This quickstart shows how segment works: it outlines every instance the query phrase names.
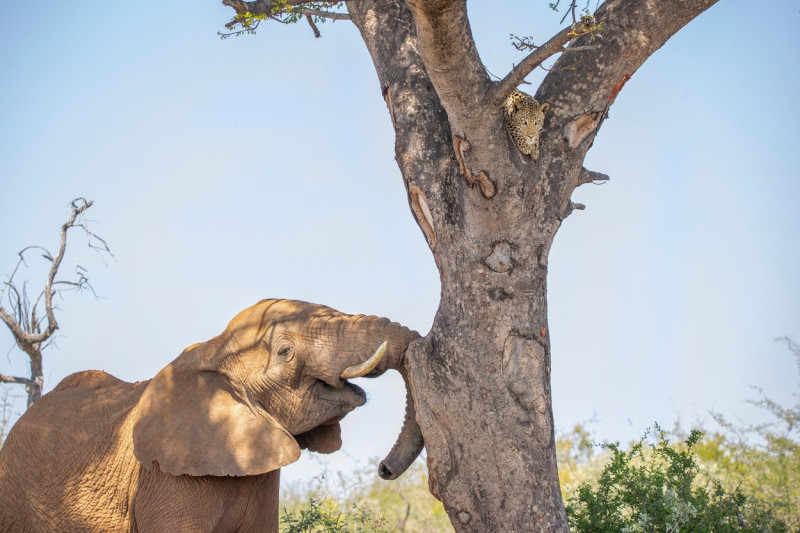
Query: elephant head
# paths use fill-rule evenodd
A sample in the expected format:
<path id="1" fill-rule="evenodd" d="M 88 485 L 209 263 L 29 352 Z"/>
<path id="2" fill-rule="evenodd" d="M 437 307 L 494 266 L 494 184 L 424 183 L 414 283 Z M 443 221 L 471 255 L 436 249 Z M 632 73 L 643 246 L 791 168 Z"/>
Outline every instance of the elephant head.
<path id="1" fill-rule="evenodd" d="M 189 347 L 150 381 L 135 408 L 133 435 L 135 456 L 149 470 L 156 462 L 162 471 L 175 475 L 245 476 L 266 473 L 298 460 L 301 448 L 328 454 L 341 447 L 339 421 L 350 411 L 366 402 L 364 391 L 346 380 L 361 376 L 376 377 L 391 367 L 403 371 L 405 349 L 419 334 L 384 318 L 344 314 L 324 306 L 289 300 L 264 300 L 238 314 L 219 337 Z M 410 406 L 401 438 L 386 460 L 391 465 L 391 477 L 399 476 L 421 451 L 422 441 Z"/>

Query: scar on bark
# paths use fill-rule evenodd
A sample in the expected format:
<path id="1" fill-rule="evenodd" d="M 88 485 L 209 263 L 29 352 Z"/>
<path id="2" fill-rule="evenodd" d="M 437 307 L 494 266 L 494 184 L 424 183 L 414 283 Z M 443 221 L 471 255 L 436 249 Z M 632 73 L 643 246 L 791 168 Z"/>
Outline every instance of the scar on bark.
<path id="1" fill-rule="evenodd" d="M 434 461 L 433 457 L 428 454 L 427 461 L 427 467 L 429 472 L 428 481 L 428 485 L 429 491 L 437 500 L 442 501 L 438 491 L 438 484 L 435 477 L 431 472 Z"/>
<path id="2" fill-rule="evenodd" d="M 467 183 L 472 187 L 477 183 L 479 185 L 481 192 L 485 198 L 492 198 L 496 193 L 496 184 L 490 179 L 485 171 L 480 171 L 476 176 L 466 165 L 464 155 L 470 148 L 470 144 L 467 140 L 456 135 L 453 135 L 453 143 L 456 156 L 462 176 L 466 179 Z"/>
<path id="3" fill-rule="evenodd" d="M 584 139 L 588 135 L 593 131 L 598 128 L 601 123 L 608 115 L 608 111 L 627 81 L 631 79 L 632 75 L 626 73 L 621 78 L 619 82 L 612 86 L 611 92 L 604 108 L 601 112 L 585 113 L 567 124 L 565 128 L 565 137 L 568 143 L 569 148 L 573 149 L 579 145 Z"/>
<path id="4" fill-rule="evenodd" d="M 503 374 L 510 393 L 524 410 L 535 428 L 535 439 L 542 448 L 549 448 L 552 444 L 552 417 L 549 403 L 546 396 L 547 370 L 547 360 L 545 350 L 542 344 L 531 338 L 527 338 L 511 333 L 506 339 L 503 350 Z"/>
<path id="5" fill-rule="evenodd" d="M 382 95 L 385 101 L 390 114 L 390 118 L 394 128 L 395 124 L 395 113 L 392 105 L 390 87 L 386 84 L 382 89 Z"/>
<path id="6" fill-rule="evenodd" d="M 506 273 L 513 269 L 513 262 L 512 255 L 513 249 L 511 243 L 504 241 L 496 241 L 493 246 L 492 252 L 484 259 L 484 263 L 493 271 L 499 273 Z"/>
<path id="7" fill-rule="evenodd" d="M 411 199 L 411 208 L 422 230 L 425 235 L 430 248 L 434 248 L 436 243 L 436 237 L 433 225 L 433 219 L 424 191 L 415 185 L 409 186 L 409 192 Z"/>
<path id="8" fill-rule="evenodd" d="M 571 121 L 565 126 L 565 138 L 570 149 L 575 149 L 590 133 L 596 129 L 600 122 L 600 118 L 601 114 L 597 112 L 586 113 Z"/>
<path id="9" fill-rule="evenodd" d="M 621 90 L 628 80 L 630 80 L 633 74 L 629 74 L 625 73 L 622 77 L 620 81 L 612 87 L 612 90 L 607 102 L 606 109 L 607 114 L 608 109 L 613 103 Z"/>

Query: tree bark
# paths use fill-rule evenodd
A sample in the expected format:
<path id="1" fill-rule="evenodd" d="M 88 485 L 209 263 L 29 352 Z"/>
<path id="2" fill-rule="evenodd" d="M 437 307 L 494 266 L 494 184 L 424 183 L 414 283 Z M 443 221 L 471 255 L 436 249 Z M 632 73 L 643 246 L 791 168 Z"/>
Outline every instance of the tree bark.
<path id="1" fill-rule="evenodd" d="M 489 166 L 475 165 L 471 157 L 466 160 L 478 176 L 482 170 L 489 180 L 505 179 L 491 199 L 479 184 L 470 184 L 460 172 L 449 119 L 419 54 L 412 13 L 401 3 L 385 0 L 348 3 L 353 22 L 358 26 L 371 53 L 396 131 L 396 155 L 409 195 L 410 205 L 431 247 L 442 278 L 441 303 L 427 342 L 409 350 L 410 381 L 428 453 L 432 493 L 442 500 L 457 531 L 499 531 L 568 530 L 556 470 L 549 378 L 549 347 L 546 320 L 546 254 L 557 224 L 544 218 L 544 205 L 520 173 L 530 167 L 507 141 L 499 106 L 475 120 L 468 117 L 459 123 L 464 141 L 473 147 L 465 153 L 499 154 L 503 161 Z M 466 99 L 475 103 L 485 99 L 490 83 L 483 73 L 482 88 Z M 453 77 L 453 70 L 441 69 L 442 76 Z M 463 63 L 465 58 L 453 54 L 454 60 Z"/>
<path id="2" fill-rule="evenodd" d="M 600 30 L 575 39 L 569 46 L 583 49 L 562 55 L 536 94 L 539 101 L 550 103 L 550 110 L 541 139 L 542 155 L 536 162 L 521 155 L 507 137 L 499 105 L 522 78 L 546 56 L 541 52 L 502 82 L 490 82 L 471 37 L 464 0 L 421 1 L 363 0 L 348 3 L 349 11 L 371 54 L 395 128 L 397 158 L 409 196 L 410 207 L 428 241 L 440 272 L 442 289 L 441 302 L 426 343 L 412 347 L 407 355 L 411 387 L 428 454 L 431 491 L 443 501 L 456 531 L 568 531 L 556 465 L 550 384 L 550 354 L 546 292 L 547 258 L 556 231 L 573 207 L 569 196 L 578 185 L 606 176 L 583 169 L 582 160 L 617 94 L 636 69 L 673 34 L 715 1 L 711 0 L 647 2 L 632 0 L 610 0 L 595 14 Z M 563 31 L 552 40 L 553 51 L 568 39 Z"/>
<path id="3" fill-rule="evenodd" d="M 410 386 L 427 450 L 431 492 L 442 500 L 456 531 L 569 531 L 556 469 L 550 382 L 551 354 L 547 318 L 546 280 L 549 249 L 560 223 L 576 207 L 569 199 L 575 187 L 608 176 L 582 168 L 584 158 L 617 95 L 639 66 L 672 35 L 717 0 L 608 0 L 597 10 L 596 18 L 562 31 L 520 63 L 500 83 L 489 80 L 471 34 L 465 0 L 349 0 L 347 8 L 372 57 L 396 135 L 396 157 L 407 190 L 410 207 L 432 251 L 441 277 L 441 301 L 432 329 L 425 339 L 411 345 L 406 355 Z M 531 70 L 569 41 L 568 51 L 557 61 L 535 95 L 538 101 L 551 104 L 540 139 L 541 154 L 537 161 L 519 153 L 505 131 L 501 104 Z"/>

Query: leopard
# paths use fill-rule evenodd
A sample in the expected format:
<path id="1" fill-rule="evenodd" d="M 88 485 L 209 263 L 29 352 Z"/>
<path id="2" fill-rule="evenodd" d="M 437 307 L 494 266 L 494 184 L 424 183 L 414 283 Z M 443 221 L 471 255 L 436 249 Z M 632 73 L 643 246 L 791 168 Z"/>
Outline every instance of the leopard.
<path id="1" fill-rule="evenodd" d="M 504 103 L 503 112 L 506 126 L 513 142 L 521 153 L 529 156 L 535 161 L 539 156 L 539 136 L 544 124 L 545 112 L 549 107 L 548 103 L 539 104 L 532 96 L 519 90 L 514 90 Z"/>

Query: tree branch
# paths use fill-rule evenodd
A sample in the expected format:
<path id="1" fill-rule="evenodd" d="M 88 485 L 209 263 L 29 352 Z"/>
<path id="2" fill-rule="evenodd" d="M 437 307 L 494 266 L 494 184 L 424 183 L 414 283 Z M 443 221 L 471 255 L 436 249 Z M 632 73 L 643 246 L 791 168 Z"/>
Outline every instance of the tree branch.
<path id="1" fill-rule="evenodd" d="M 563 151 L 569 166 L 573 168 L 581 164 L 610 108 L 626 83 L 641 65 L 673 35 L 701 13 L 714 4 L 718 0 L 664 0 L 656 2 L 643 2 L 639 0 L 607 0 L 595 13 L 596 20 L 602 25 L 601 35 L 582 35 L 573 40 L 565 50 L 589 46 L 594 47 L 576 54 L 563 54 L 556 62 L 541 84 L 535 96 L 538 101 L 550 103 L 546 130 L 552 134 L 550 149 Z M 549 190 L 554 196 L 554 205 L 566 206 L 574 188 L 589 180 L 594 181 L 598 177 L 584 171 L 572 174 L 568 180 L 556 171 L 548 174 Z"/>
<path id="2" fill-rule="evenodd" d="M 313 16 L 307 15 L 305 15 L 305 18 L 310 27 L 311 28 L 315 38 L 320 38 L 321 34 L 318 28 L 314 22 L 313 20 Z"/>
<path id="3" fill-rule="evenodd" d="M 274 0 L 257 0 L 253 1 L 233 0 L 222 0 L 222 4 L 232 8 L 236 11 L 237 15 L 244 15 L 248 13 L 255 15 L 265 15 L 269 17 L 281 13 L 284 7 L 295 8 L 309 4 L 316 4 L 320 3 L 319 1 L 299 0 L 286 0 L 277 5 Z M 306 15 L 328 18 L 334 20 L 350 20 L 349 14 L 332 12 L 311 8 L 304 8 L 300 9 L 292 9 L 294 12 Z"/>
<path id="4" fill-rule="evenodd" d="M 491 86 L 490 78 L 479 56 L 471 30 L 466 7 L 466 0 L 406 0 L 414 17 L 419 52 L 429 77 L 446 111 L 454 133 L 467 129 L 461 124 L 476 115 L 476 111 L 485 105 L 485 98 Z"/>
<path id="5" fill-rule="evenodd" d="M 516 88 L 523 82 L 525 77 L 537 67 L 550 57 L 562 51 L 562 47 L 573 39 L 575 35 L 571 26 L 563 29 L 544 44 L 535 49 L 532 53 L 527 56 L 500 81 L 495 83 L 490 97 L 491 105 L 500 106 Z"/>
<path id="6" fill-rule="evenodd" d="M 22 384 L 26 386 L 26 387 L 30 387 L 34 386 L 34 381 L 27 378 L 20 377 L 8 376 L 0 373 L 0 383 L 7 383 Z"/>
<path id="7" fill-rule="evenodd" d="M 240 15 L 248 13 L 255 15 L 272 15 L 276 10 L 275 0 L 256 0 L 252 1 L 234 0 L 222 0 L 222 4 L 232 8 Z M 281 5 L 292 7 L 306 4 L 315 3 L 307 0 L 285 0 Z"/>
<path id="8" fill-rule="evenodd" d="M 569 201 L 566 209 L 562 218 L 565 219 L 576 210 L 585 210 L 585 205 L 580 203 L 576 203 Z"/>
<path id="9" fill-rule="evenodd" d="M 579 185 L 597 182 L 598 181 L 606 181 L 610 180 L 610 176 L 595 171 L 591 171 L 583 167 L 579 179 Z"/>
<path id="10" fill-rule="evenodd" d="M 453 150 L 453 139 L 446 112 L 436 91 L 431 90 L 431 81 L 416 44 L 413 15 L 406 2 L 394 0 L 360 0 L 349 5 L 354 24 L 359 30 L 371 56 L 381 85 L 382 94 L 387 105 L 396 137 L 395 146 L 396 159 L 403 176 L 411 209 L 417 223 L 431 245 L 437 246 L 436 231 L 444 225 L 459 222 L 463 197 L 457 193 L 462 179 L 459 175 Z M 449 205 L 448 214 L 434 206 Z M 442 169 L 450 169 L 452 173 L 443 178 Z"/>
<path id="11" fill-rule="evenodd" d="M 259 0 L 248 2 L 241 0 L 223 0 L 222 4 L 233 8 L 237 14 L 231 21 L 225 24 L 225 29 L 234 30 L 238 25 L 242 28 L 228 33 L 217 32 L 222 39 L 241 34 L 253 34 L 263 20 L 268 19 L 285 24 L 289 24 L 298 22 L 305 17 L 316 38 L 322 37 L 314 19 L 350 20 L 349 14 L 326 10 L 325 8 L 336 8 L 347 0 L 336 2 L 287 0 Z M 308 4 L 309 8 L 303 7 Z"/>
<path id="12" fill-rule="evenodd" d="M 596 46 L 577 55 L 564 55 L 560 57 L 544 80 L 537 93 L 537 99 L 551 103 L 550 112 L 573 118 L 587 111 L 602 112 L 606 110 L 624 84 L 643 63 L 674 34 L 698 15 L 714 4 L 718 0 L 707 0 L 643 2 L 639 0 L 607 0 L 595 13 L 596 20 L 602 25 L 602 36 L 583 35 L 573 40 L 566 50 L 591 45 Z"/>
<path id="13" fill-rule="evenodd" d="M 19 345 L 20 339 L 22 342 L 33 343 L 28 333 L 26 333 L 15 319 L 0 305 L 0 317 L 11 331 L 17 342 Z"/>
<path id="14" fill-rule="evenodd" d="M 69 220 L 63 224 L 61 229 L 59 250 L 52 262 L 43 293 L 45 298 L 45 309 L 48 321 L 47 328 L 42 332 L 33 336 L 33 342 L 41 343 L 48 339 L 58 327 L 53 308 L 52 299 L 55 294 L 53 288 L 54 282 L 65 253 L 67 244 L 67 233 L 70 228 L 75 226 L 76 219 L 86 211 L 94 203 L 83 198 L 78 198 L 71 203 L 72 210 Z"/>
<path id="15" fill-rule="evenodd" d="M 304 9 L 298 9 L 297 12 L 304 15 L 309 18 L 314 17 L 324 18 L 332 20 L 351 20 L 349 13 L 342 13 L 332 12 L 321 10 L 308 9 L 302 8 Z"/>

